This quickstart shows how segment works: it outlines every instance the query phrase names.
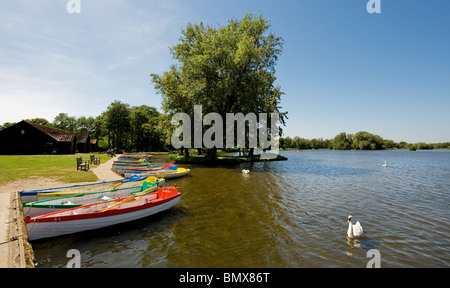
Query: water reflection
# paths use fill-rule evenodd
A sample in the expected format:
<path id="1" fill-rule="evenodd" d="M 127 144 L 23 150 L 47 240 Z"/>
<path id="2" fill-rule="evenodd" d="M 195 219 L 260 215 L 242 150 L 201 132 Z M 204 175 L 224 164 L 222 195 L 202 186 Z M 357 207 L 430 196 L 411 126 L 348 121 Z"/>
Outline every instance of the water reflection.
<path id="1" fill-rule="evenodd" d="M 167 256 L 168 267 L 236 267 L 258 267 L 260 259 L 269 255 L 273 266 L 286 266 L 276 248 L 279 241 L 279 235 L 285 235 L 284 229 L 276 219 L 281 215 L 288 214 L 273 200 L 280 199 L 279 191 L 270 188 L 274 181 L 272 175 L 257 173 L 253 169 L 250 175 L 242 176 L 241 169 L 231 168 L 197 168 L 197 173 L 201 174 L 203 179 L 215 179 L 215 181 L 196 181 L 187 187 L 184 192 L 187 198 L 191 199 L 188 204 L 192 213 L 188 219 L 182 221 L 189 221 L 191 225 L 178 225 L 175 231 L 173 244 Z M 189 257 L 180 257 L 180 255 L 189 255 Z"/>

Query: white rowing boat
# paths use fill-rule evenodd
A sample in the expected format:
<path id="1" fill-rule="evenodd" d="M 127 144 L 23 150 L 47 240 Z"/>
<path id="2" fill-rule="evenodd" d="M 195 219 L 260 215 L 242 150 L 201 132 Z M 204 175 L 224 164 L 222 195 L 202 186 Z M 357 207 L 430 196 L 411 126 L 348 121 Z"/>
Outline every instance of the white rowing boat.
<path id="1" fill-rule="evenodd" d="M 76 195 L 50 199 L 46 200 L 31 202 L 23 204 L 23 213 L 24 217 L 28 216 L 33 217 L 56 212 L 67 209 L 76 208 L 83 205 L 114 200 L 117 199 L 129 197 L 132 195 L 139 195 L 156 192 L 158 188 L 158 183 L 144 182 L 142 186 L 133 187 L 96 192 L 76 194 Z"/>
<path id="2" fill-rule="evenodd" d="M 26 217 L 25 221 L 28 233 L 28 237 L 30 241 L 53 237 L 106 227 L 139 219 L 170 209 L 181 201 L 181 196 L 176 187 L 163 187 L 158 189 L 158 193 L 147 194 L 140 196 L 132 196 L 127 198 L 80 206 L 80 207 L 34 217 Z"/>

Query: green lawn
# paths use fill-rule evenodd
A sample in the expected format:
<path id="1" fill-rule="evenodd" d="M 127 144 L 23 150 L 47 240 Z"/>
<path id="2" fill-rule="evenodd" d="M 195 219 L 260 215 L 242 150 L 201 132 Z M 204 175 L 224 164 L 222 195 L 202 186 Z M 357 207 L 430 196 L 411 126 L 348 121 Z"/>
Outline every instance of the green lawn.
<path id="1" fill-rule="evenodd" d="M 88 160 L 91 154 L 59 155 L 19 155 L 21 156 L 0 155 L 0 185 L 12 180 L 24 180 L 33 177 L 37 177 L 50 178 L 56 181 L 68 183 L 91 182 L 98 180 L 96 175 L 92 172 L 78 171 L 76 169 L 76 158 L 81 157 L 83 158 L 83 162 Z M 104 163 L 110 159 L 106 154 L 93 154 L 97 157 L 101 157 L 101 163 Z M 90 169 L 98 166 L 91 164 Z"/>

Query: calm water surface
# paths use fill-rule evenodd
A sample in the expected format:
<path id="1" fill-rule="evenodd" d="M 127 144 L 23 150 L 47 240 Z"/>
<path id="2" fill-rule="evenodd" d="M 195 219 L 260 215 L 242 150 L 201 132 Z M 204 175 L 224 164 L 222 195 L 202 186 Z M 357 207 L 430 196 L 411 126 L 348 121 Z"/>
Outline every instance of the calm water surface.
<path id="1" fill-rule="evenodd" d="M 191 174 L 184 178 L 168 180 L 166 185 L 178 184 L 182 193 L 182 201 L 169 211 L 131 223 L 32 244 L 39 267 L 65 267 L 70 259 L 66 257 L 68 249 L 80 250 L 82 267 L 269 267 L 364 267 L 371 258 L 367 258 L 367 250 L 378 249 L 381 253 L 381 267 L 449 267 L 450 261 L 450 151 L 285 151 L 288 161 L 246 164 L 229 167 L 208 167 L 181 165 L 191 169 Z M 360 221 L 366 231 L 366 237 L 360 240 L 347 240 L 347 217 L 350 213 L 355 221 Z M 248 169 L 252 172 L 247 177 L 241 174 L 241 169 Z M 388 164 L 388 168 L 381 168 L 385 160 Z"/>

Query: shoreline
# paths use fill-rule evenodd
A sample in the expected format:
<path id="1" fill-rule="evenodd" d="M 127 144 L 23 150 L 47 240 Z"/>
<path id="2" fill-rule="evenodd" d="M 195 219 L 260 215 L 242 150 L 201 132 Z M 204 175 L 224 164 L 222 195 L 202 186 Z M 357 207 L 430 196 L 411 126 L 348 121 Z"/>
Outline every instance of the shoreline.
<path id="1" fill-rule="evenodd" d="M 31 245 L 28 241 L 28 237 L 26 227 L 23 216 L 22 202 L 19 196 L 20 191 L 44 189 L 67 186 L 69 184 L 60 181 L 56 181 L 49 178 L 34 177 L 24 180 L 14 180 L 0 185 L 0 268 L 34 268 L 34 253 Z M 124 178 L 112 171 L 112 165 L 117 158 L 113 158 L 108 161 L 90 170 L 97 176 L 98 180 L 93 182 L 75 183 L 70 183 L 76 185 L 80 184 L 119 180 Z"/>

